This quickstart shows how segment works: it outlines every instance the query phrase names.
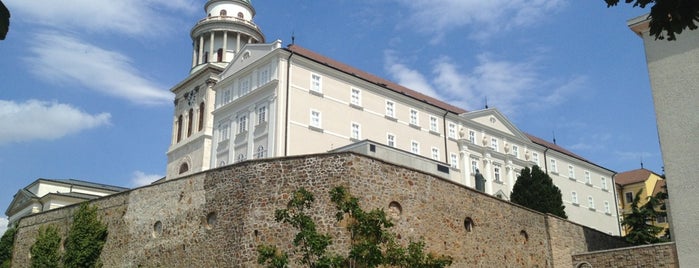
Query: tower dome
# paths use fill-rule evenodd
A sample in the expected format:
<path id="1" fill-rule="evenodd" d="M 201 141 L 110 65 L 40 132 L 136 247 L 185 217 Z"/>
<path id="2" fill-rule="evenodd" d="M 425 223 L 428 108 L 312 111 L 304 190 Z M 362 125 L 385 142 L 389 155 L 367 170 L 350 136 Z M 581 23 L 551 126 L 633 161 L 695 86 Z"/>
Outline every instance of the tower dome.
<path id="1" fill-rule="evenodd" d="M 192 29 L 190 34 L 193 42 L 192 68 L 190 73 L 194 73 L 200 67 L 210 63 L 225 67 L 235 55 L 245 44 L 252 43 L 264 43 L 265 39 L 260 29 L 253 21 L 255 14 L 254 8 L 249 0 L 208 0 L 204 7 L 206 13 L 206 17 L 199 21 Z"/>

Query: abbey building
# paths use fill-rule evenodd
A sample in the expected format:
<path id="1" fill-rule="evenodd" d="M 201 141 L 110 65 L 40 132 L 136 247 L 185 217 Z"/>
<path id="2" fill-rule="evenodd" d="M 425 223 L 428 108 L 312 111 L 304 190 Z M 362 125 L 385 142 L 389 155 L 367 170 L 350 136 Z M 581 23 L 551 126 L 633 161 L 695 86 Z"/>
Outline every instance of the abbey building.
<path id="1" fill-rule="evenodd" d="M 495 108 L 467 111 L 332 59 L 295 44 L 284 47 L 281 41 L 267 42 L 260 29 L 253 21 L 256 12 L 249 0 L 209 0 L 205 6 L 206 16 L 192 28 L 192 67 L 190 75 L 172 89 L 175 94 L 172 139 L 168 153 L 167 180 L 252 159 L 323 153 L 367 140 L 434 164 L 432 171 L 453 182 L 507 200 L 522 168 L 538 165 L 547 172 L 561 191 L 569 220 L 615 236 L 620 234 L 614 179 L 615 172 L 592 162 L 557 145 L 521 131 Z M 485 183 L 476 183 L 476 174 L 482 175 Z M 394 160 L 399 166 L 409 164 Z"/>

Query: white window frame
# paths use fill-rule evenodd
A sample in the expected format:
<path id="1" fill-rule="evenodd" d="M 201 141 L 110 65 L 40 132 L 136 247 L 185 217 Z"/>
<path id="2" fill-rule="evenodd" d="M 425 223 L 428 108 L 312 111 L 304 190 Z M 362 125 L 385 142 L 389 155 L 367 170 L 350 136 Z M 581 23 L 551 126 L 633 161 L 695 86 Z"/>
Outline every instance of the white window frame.
<path id="1" fill-rule="evenodd" d="M 532 155 L 533 162 L 538 166 L 539 164 L 540 166 L 540 162 L 539 155 L 537 152 L 533 152 Z"/>
<path id="2" fill-rule="evenodd" d="M 604 201 L 604 207 L 605 213 L 609 214 L 611 213 L 611 209 L 609 201 Z"/>
<path id="3" fill-rule="evenodd" d="M 438 133 L 439 131 L 439 126 L 437 117 L 433 116 L 430 115 L 429 120 L 430 131 Z"/>
<path id="4" fill-rule="evenodd" d="M 594 198 L 592 196 L 588 196 L 588 208 L 595 209 Z"/>
<path id="5" fill-rule="evenodd" d="M 586 184 L 592 185 L 591 175 L 590 171 L 585 170 L 584 172 L 585 180 Z"/>
<path id="6" fill-rule="evenodd" d="M 351 132 L 351 138 L 356 140 L 360 140 L 361 138 L 361 126 L 359 123 L 353 122 L 352 121 L 350 130 Z"/>
<path id="7" fill-rule="evenodd" d="M 574 204 L 579 204 L 578 196 L 576 191 L 572 191 L 571 194 L 571 202 Z"/>
<path id="8" fill-rule="evenodd" d="M 322 127 L 322 116 L 321 112 L 317 110 L 311 109 L 310 112 L 310 117 L 309 124 L 312 128 L 313 127 L 321 129 Z"/>
<path id="9" fill-rule="evenodd" d="M 256 158 L 264 158 L 266 155 L 266 151 L 263 145 L 259 145 L 256 150 Z"/>
<path id="10" fill-rule="evenodd" d="M 512 145 L 512 154 L 515 158 L 519 158 L 519 147 L 516 145 Z"/>
<path id="11" fill-rule="evenodd" d="M 420 154 L 420 146 L 418 141 L 412 140 L 411 143 L 411 152 L 415 154 Z"/>
<path id="12" fill-rule="evenodd" d="M 322 76 L 318 74 L 314 73 L 311 73 L 311 81 L 310 90 L 315 92 L 322 93 Z"/>
<path id="13" fill-rule="evenodd" d="M 350 101 L 351 104 L 357 106 L 361 106 L 362 102 L 361 95 L 361 90 L 356 88 L 351 88 L 351 92 Z"/>
<path id="14" fill-rule="evenodd" d="M 244 133 L 247 132 L 247 127 L 248 129 L 247 123 L 248 125 L 247 115 L 240 115 L 238 118 L 238 134 Z"/>
<path id="15" fill-rule="evenodd" d="M 419 113 L 416 109 L 412 109 L 411 107 L 410 112 L 410 119 L 409 124 L 416 126 L 419 126 Z"/>
<path id="16" fill-rule="evenodd" d="M 500 174 L 501 176 L 500 170 L 501 172 L 501 167 L 498 165 L 493 165 L 493 169 L 494 181 L 497 182 L 502 182 Z"/>
<path id="17" fill-rule="evenodd" d="M 556 159 L 552 158 L 550 158 L 551 170 L 552 172 L 557 173 L 558 173 L 557 164 L 557 163 Z"/>
<path id="18" fill-rule="evenodd" d="M 469 140 L 471 144 L 476 144 L 476 136 L 475 131 L 471 130 L 469 130 Z"/>
<path id="19" fill-rule="evenodd" d="M 396 117 L 395 108 L 395 102 L 388 100 L 386 100 L 386 111 L 385 115 L 389 117 L 394 118 Z"/>
<path id="20" fill-rule="evenodd" d="M 632 192 L 625 192 L 624 195 L 624 199 L 625 203 L 630 204 L 632 203 L 634 198 L 635 198 L 635 194 Z M 629 201 L 629 193 L 631 197 Z"/>
<path id="21" fill-rule="evenodd" d="M 228 140 L 230 139 L 229 130 L 230 125 L 227 123 L 222 123 L 220 124 L 219 125 L 219 142 L 223 141 Z"/>
<path id="22" fill-rule="evenodd" d="M 391 147 L 396 147 L 396 137 L 395 135 L 391 133 L 387 133 L 387 145 Z"/>
<path id="23" fill-rule="evenodd" d="M 478 159 L 473 159 L 472 157 L 471 162 L 471 170 L 474 175 L 479 168 L 478 163 L 479 162 Z"/>
<path id="24" fill-rule="evenodd" d="M 455 153 L 451 153 L 450 156 L 450 163 L 452 168 L 458 168 L 458 155 Z"/>
<path id="25" fill-rule="evenodd" d="M 262 124 L 267 121 L 267 106 L 261 106 L 260 108 L 259 106 L 257 113 L 258 125 L 261 124 Z"/>
<path id="26" fill-rule="evenodd" d="M 498 139 L 496 138 L 491 138 L 491 148 L 495 151 L 497 152 L 499 148 L 498 147 Z"/>
<path id="27" fill-rule="evenodd" d="M 608 190 L 607 181 L 606 177 L 601 177 L 601 189 L 604 190 Z"/>
<path id="28" fill-rule="evenodd" d="M 448 137 L 451 138 L 456 139 L 456 124 L 449 122 L 448 125 Z"/>
<path id="29" fill-rule="evenodd" d="M 575 173 L 574 166 L 570 165 L 568 167 L 568 177 L 571 179 L 575 179 Z"/>
<path id="30" fill-rule="evenodd" d="M 431 156 L 433 160 L 435 160 L 439 161 L 439 149 L 435 147 L 432 147 L 431 150 Z"/>

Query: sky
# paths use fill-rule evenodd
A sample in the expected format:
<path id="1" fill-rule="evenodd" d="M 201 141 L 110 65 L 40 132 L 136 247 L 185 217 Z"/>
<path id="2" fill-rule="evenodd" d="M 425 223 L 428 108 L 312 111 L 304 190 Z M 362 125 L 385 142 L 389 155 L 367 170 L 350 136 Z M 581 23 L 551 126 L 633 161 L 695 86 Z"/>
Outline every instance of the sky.
<path id="1" fill-rule="evenodd" d="M 268 43 L 278 39 L 286 45 L 295 37 L 296 44 L 468 110 L 482 109 L 486 105 L 499 109 L 521 130 L 550 141 L 555 137 L 558 144 L 608 169 L 621 172 L 643 167 L 662 174 L 662 162 L 642 40 L 627 28 L 626 21 L 649 12 L 629 5 L 607 8 L 604 1 L 546 0 L 336 0 L 318 1 L 296 0 L 252 0 L 257 15 L 253 21 L 262 29 Z M 204 0 L 2 0 L 12 13 L 10 31 L 0 47 L 0 208 L 5 211 L 17 191 L 39 178 L 76 179 L 127 187 L 137 187 L 164 176 L 173 120 L 173 94 L 168 90 L 188 76 L 191 65 L 192 41 L 189 32 L 196 22 L 205 17 Z M 0 214 L 0 233 L 4 232 L 6 217 Z"/>

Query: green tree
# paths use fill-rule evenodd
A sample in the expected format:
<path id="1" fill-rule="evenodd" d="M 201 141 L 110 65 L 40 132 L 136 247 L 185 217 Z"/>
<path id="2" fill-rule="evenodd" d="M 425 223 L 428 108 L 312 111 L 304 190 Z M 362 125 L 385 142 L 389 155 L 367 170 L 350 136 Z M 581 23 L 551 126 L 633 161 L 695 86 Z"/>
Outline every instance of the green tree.
<path id="1" fill-rule="evenodd" d="M 30 249 L 31 261 L 31 268 L 46 268 L 59 267 L 60 261 L 60 257 L 59 248 L 61 240 L 57 228 L 51 225 L 43 226 L 39 229 L 39 233 L 37 239 Z"/>
<path id="2" fill-rule="evenodd" d="M 106 240 L 108 233 L 106 225 L 102 223 L 98 216 L 97 206 L 92 206 L 87 203 L 82 203 L 73 216 L 73 222 L 65 242 L 65 253 L 63 261 L 66 267 L 101 267 L 101 263 L 99 259 L 101 252 Z"/>
<path id="3" fill-rule="evenodd" d="M 623 237 L 629 242 L 635 244 L 648 244 L 661 242 L 665 242 L 657 236 L 663 231 L 663 228 L 658 226 L 653 225 L 659 216 L 666 216 L 666 212 L 657 210 L 656 208 L 664 206 L 664 200 L 667 196 L 664 192 L 660 192 L 654 196 L 649 196 L 646 203 L 640 206 L 641 196 L 640 198 L 643 189 L 640 189 L 635 195 L 630 207 L 631 207 L 631 213 L 624 215 L 624 219 L 622 221 L 622 225 L 628 230 L 626 235 Z"/>
<path id="4" fill-rule="evenodd" d="M 7 229 L 0 240 L 0 268 L 7 268 L 11 267 L 11 263 L 13 248 L 14 240 L 16 232 L 16 228 Z"/>
<path id="5" fill-rule="evenodd" d="M 550 176 L 543 171 L 535 164 L 531 169 L 524 168 L 513 187 L 511 195 L 511 201 L 515 203 L 543 213 L 549 213 L 563 218 L 567 218 L 562 200 L 562 195 L 560 189 L 554 185 Z"/>
<path id="6" fill-rule="evenodd" d="M 685 29 L 694 30 L 698 28 L 694 21 L 699 22 L 699 1 L 693 0 L 623 0 L 628 4 L 633 3 L 633 7 L 639 7 L 643 8 L 652 3 L 654 3 L 650 10 L 650 34 L 661 40 L 667 35 L 667 41 L 676 40 L 676 34 L 681 34 Z M 605 0 L 608 7 L 615 6 L 621 1 L 619 0 Z"/>

